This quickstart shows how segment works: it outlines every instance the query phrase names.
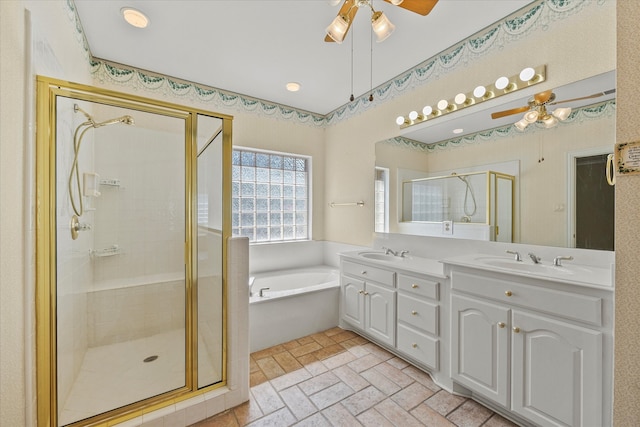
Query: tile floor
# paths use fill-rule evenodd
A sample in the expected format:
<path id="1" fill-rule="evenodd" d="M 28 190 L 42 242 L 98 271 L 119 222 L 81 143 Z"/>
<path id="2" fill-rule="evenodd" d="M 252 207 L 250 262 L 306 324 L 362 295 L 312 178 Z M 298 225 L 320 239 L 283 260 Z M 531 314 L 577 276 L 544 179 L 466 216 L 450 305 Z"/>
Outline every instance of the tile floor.
<path id="1" fill-rule="evenodd" d="M 472 400 L 451 394 L 439 388 L 428 375 L 376 345 L 352 332 L 334 328 L 329 330 L 259 351 L 251 355 L 250 370 L 251 379 L 250 400 L 246 403 L 193 425 L 199 427 L 273 426 L 373 426 L 377 427 L 398 426 L 406 427 L 415 426 L 514 427 L 513 423 Z"/>

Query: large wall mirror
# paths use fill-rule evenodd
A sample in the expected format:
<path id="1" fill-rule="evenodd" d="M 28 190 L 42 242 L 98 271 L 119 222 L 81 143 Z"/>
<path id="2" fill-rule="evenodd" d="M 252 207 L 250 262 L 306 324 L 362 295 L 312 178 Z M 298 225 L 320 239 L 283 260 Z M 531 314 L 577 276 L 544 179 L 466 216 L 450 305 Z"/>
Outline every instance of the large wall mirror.
<path id="1" fill-rule="evenodd" d="M 528 105 L 530 96 L 491 106 L 456 117 L 455 112 L 449 119 L 404 129 L 399 136 L 376 144 L 376 169 L 387 171 L 383 175 L 376 173 L 376 197 L 386 201 L 386 213 L 381 203 L 376 205 L 376 231 L 418 235 L 503 241 L 491 221 L 491 212 L 487 213 L 487 204 L 494 203 L 497 190 L 482 177 L 490 171 L 513 177 L 512 210 L 512 235 L 505 237 L 516 243 L 604 250 L 613 250 L 614 190 L 606 181 L 607 156 L 612 152 L 615 141 L 615 70 L 553 89 L 557 102 L 597 94 L 591 98 L 565 102 L 561 106 L 573 109 L 568 118 L 550 129 L 537 122 L 520 131 L 513 124 L 522 119 L 522 112 L 497 120 L 491 119 L 491 113 Z M 427 192 L 432 195 L 421 203 L 439 211 L 437 217 L 422 216 L 416 220 L 407 209 L 416 202 L 410 198 L 426 197 Z M 410 184 L 431 181 L 450 182 L 449 187 L 443 184 L 436 190 Z M 379 195 L 379 188 L 388 188 L 388 195 Z M 385 214 L 389 217 L 387 225 L 379 223 Z M 451 132 L 455 129 L 464 129 L 458 137 Z M 478 232 L 480 224 L 486 226 L 487 232 Z M 380 183 L 380 175 L 389 181 L 385 184 Z M 420 189 L 409 193 L 406 188 Z"/>

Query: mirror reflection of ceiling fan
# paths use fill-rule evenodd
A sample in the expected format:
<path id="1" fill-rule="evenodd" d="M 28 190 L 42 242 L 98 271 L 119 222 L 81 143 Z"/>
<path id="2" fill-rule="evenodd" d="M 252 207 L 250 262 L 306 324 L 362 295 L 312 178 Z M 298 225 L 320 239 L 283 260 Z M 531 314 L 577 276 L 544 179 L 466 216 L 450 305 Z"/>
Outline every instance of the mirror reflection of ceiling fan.
<path id="1" fill-rule="evenodd" d="M 554 102 L 556 97 L 552 90 L 537 93 L 528 101 L 528 105 L 498 112 L 491 114 L 492 119 L 498 119 L 507 116 L 524 112 L 525 113 L 522 119 L 515 123 L 515 126 L 522 131 L 530 124 L 540 121 L 547 129 L 556 126 L 559 121 L 563 121 L 567 119 L 571 113 L 571 108 L 565 107 L 556 108 L 550 112 L 547 109 L 548 106 L 595 98 L 614 93 L 616 89 L 612 89 L 603 92 L 599 92 L 591 95 Z"/>
<path id="2" fill-rule="evenodd" d="M 338 14 L 326 30 L 325 42 L 333 42 L 342 43 L 348 32 L 358 10 L 362 7 L 368 7 L 371 11 L 371 22 L 373 31 L 376 35 L 378 42 L 382 42 L 394 31 L 395 27 L 389 20 L 383 12 L 374 10 L 371 0 L 345 0 Z M 439 0 L 384 0 L 387 2 L 423 16 L 428 15 Z"/>

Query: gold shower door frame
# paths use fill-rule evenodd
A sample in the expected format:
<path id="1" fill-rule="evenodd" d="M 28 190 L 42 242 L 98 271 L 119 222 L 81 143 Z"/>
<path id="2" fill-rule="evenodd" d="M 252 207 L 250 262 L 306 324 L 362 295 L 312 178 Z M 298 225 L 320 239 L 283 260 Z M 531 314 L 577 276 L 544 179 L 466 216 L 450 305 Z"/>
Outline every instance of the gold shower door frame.
<path id="1" fill-rule="evenodd" d="M 113 425 L 227 385 L 227 369 L 227 241 L 231 234 L 231 182 L 232 116 L 217 113 L 80 84 L 39 76 L 37 76 L 36 133 L 36 287 L 35 291 L 36 341 L 37 426 L 58 427 L 57 364 L 56 346 L 57 332 L 56 306 L 57 302 L 56 285 L 56 170 L 57 96 L 136 110 L 185 120 L 185 243 L 185 369 L 186 375 L 184 387 L 97 415 L 86 420 L 75 422 L 70 426 Z M 197 125 L 198 114 L 222 120 L 222 346 L 222 373 L 221 382 L 198 389 L 197 272 Z"/>

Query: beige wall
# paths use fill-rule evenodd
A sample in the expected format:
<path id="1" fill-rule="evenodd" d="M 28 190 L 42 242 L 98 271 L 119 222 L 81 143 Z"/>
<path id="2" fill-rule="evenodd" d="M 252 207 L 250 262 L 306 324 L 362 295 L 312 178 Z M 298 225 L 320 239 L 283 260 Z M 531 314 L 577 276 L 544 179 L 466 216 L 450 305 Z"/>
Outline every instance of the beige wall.
<path id="1" fill-rule="evenodd" d="M 615 427 L 640 426 L 640 251 L 640 175 L 617 177 L 616 190 L 616 297 L 615 323 L 614 422 Z M 640 92 L 640 54 L 638 49 L 640 10 L 637 0 L 618 0 L 617 23 L 618 38 L 617 43 L 618 90 L 617 143 L 640 141 L 640 119 L 637 105 Z"/>

